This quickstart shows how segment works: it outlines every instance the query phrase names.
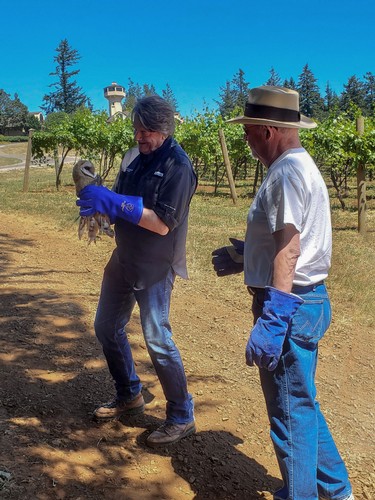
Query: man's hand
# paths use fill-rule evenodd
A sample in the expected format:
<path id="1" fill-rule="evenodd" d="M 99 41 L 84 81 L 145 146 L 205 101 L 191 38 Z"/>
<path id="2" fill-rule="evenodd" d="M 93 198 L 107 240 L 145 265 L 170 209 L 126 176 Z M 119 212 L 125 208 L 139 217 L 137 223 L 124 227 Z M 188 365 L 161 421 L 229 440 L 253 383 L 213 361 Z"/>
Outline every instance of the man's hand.
<path id="1" fill-rule="evenodd" d="M 138 224 L 142 216 L 143 210 L 143 202 L 142 197 L 122 195 L 116 193 L 103 186 L 88 185 L 80 191 L 79 198 L 76 202 L 77 206 L 81 207 L 80 212 L 81 217 L 90 216 L 98 212 L 108 216 L 112 225 L 118 217 L 124 219 L 136 225 Z"/>
<path id="2" fill-rule="evenodd" d="M 217 249 L 212 252 L 212 263 L 215 271 L 218 276 L 225 276 L 238 273 L 243 272 L 244 266 L 243 261 L 244 245 L 244 241 L 233 238 L 228 238 L 233 245 L 222 247 Z"/>
<path id="3" fill-rule="evenodd" d="M 262 316 L 258 318 L 251 332 L 246 348 L 246 364 L 252 367 L 254 363 L 260 368 L 264 368 L 270 371 L 274 371 L 280 359 L 286 334 L 290 326 L 291 320 L 298 309 L 304 301 L 297 295 L 284 292 L 272 287 L 266 287 L 264 304 Z"/>

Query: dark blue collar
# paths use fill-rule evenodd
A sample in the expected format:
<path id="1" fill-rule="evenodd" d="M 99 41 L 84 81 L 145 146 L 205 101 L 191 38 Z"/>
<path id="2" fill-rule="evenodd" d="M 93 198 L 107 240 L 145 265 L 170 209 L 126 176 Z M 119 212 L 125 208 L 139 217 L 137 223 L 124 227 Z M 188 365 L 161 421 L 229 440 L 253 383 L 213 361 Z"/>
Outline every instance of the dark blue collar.
<path id="1" fill-rule="evenodd" d="M 142 163 L 146 165 L 152 162 L 157 160 L 171 147 L 174 140 L 172 136 L 169 136 L 163 143 L 161 146 L 154 151 L 148 154 L 142 153 L 140 153 L 140 155 Z"/>

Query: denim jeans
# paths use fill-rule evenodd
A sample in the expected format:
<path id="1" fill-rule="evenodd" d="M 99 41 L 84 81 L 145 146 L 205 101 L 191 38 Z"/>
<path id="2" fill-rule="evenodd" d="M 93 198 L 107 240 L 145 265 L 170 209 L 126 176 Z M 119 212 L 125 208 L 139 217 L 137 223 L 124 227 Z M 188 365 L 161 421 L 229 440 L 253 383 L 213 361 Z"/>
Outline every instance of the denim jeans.
<path id="1" fill-rule="evenodd" d="M 172 339 L 172 334 L 169 318 L 170 300 L 175 278 L 175 274 L 171 268 L 166 277 L 157 283 L 145 289 L 135 290 L 125 279 L 115 250 L 105 269 L 99 302 L 95 320 L 95 333 L 102 346 L 110 372 L 114 380 L 118 399 L 124 401 L 132 401 L 142 389 L 140 380 L 136 373 L 131 349 L 125 329 L 129 321 L 136 302 L 138 303 L 143 334 L 147 348 L 167 401 L 166 410 L 166 419 L 167 423 L 181 424 L 190 422 L 194 419 L 193 400 L 187 389 L 187 382 L 183 365 L 179 351 Z"/>
<path id="2" fill-rule="evenodd" d="M 293 318 L 291 326 L 286 336 L 282 356 L 275 371 L 259 370 L 262 389 L 265 398 L 270 425 L 270 431 L 284 485 L 280 490 L 275 493 L 274 499 L 283 500 L 316 500 L 320 498 L 343 500 L 349 498 L 351 489 L 347 471 L 334 442 L 316 398 L 315 376 L 318 356 L 318 343 L 328 328 L 331 318 L 331 310 L 329 298 L 324 283 L 307 287 L 293 287 L 292 291 L 305 300 Z M 255 321 L 262 312 L 263 298 L 260 292 L 253 297 L 253 312 Z"/>

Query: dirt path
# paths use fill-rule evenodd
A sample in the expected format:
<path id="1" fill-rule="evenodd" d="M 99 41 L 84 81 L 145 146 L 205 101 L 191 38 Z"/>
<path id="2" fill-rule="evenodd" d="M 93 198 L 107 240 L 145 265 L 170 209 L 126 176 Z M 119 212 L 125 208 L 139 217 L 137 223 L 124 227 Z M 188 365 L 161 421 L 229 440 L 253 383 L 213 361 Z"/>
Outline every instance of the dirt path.
<path id="1" fill-rule="evenodd" d="M 0 162 L 0 173 L 12 170 L 20 170 L 25 168 L 26 154 L 26 148 L 24 144 L 19 144 L 19 151 L 15 151 L 11 153 L 5 153 L 9 149 L 9 145 L 0 145 L 0 159 L 4 160 Z M 52 158 L 47 159 L 47 157 L 44 161 L 40 160 L 41 161 L 35 160 L 31 162 L 31 168 L 36 167 L 45 166 L 54 162 Z M 68 162 L 74 163 L 76 160 L 76 156 L 67 156 L 65 160 L 67 164 Z M 7 160 L 17 160 L 15 161 L 10 161 L 8 165 Z"/>
<path id="2" fill-rule="evenodd" d="M 137 313 L 132 321 L 129 336 L 134 349 L 138 372 L 144 384 L 147 407 L 145 415 L 99 425 L 91 420 L 91 413 L 96 404 L 107 400 L 113 393 L 112 383 L 98 345 L 91 330 L 103 267 L 111 252 L 113 242 L 107 239 L 89 247 L 77 240 L 75 232 L 63 232 L 47 221 L 1 214 L 0 245 L 0 381 L 0 497 L 15 499 L 219 499 L 248 499 L 272 498 L 270 492 L 280 485 L 279 474 L 268 435 L 268 428 L 257 372 L 244 364 L 244 349 L 249 321 L 246 310 L 229 296 L 225 299 L 223 281 L 214 280 L 198 287 L 193 278 L 189 281 L 177 280 L 172 307 L 172 322 L 175 337 L 185 363 L 190 389 L 195 399 L 198 433 L 174 446 L 159 452 L 145 447 L 145 438 L 163 419 L 165 402 L 144 345 Z M 318 381 L 321 402 L 339 448 L 348 465 L 357 499 L 375 499 L 374 445 L 373 342 L 359 327 L 357 331 L 341 332 L 340 336 L 328 335 L 322 344 Z"/>

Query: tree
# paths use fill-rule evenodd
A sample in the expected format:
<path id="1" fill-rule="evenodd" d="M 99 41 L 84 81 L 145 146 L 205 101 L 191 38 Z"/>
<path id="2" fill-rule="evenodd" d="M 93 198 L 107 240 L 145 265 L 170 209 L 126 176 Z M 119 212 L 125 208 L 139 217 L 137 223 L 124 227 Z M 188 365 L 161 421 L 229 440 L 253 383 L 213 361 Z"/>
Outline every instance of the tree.
<path id="1" fill-rule="evenodd" d="M 318 119 L 322 119 L 324 112 L 324 102 L 320 94 L 319 88 L 317 84 L 317 80 L 308 66 L 308 63 L 304 67 L 302 72 L 299 77 L 297 88 L 300 95 L 300 110 L 304 115 Z"/>
<path id="2" fill-rule="evenodd" d="M 221 92 L 219 96 L 221 101 L 216 101 L 219 105 L 219 111 L 222 117 L 228 117 L 235 107 L 235 98 L 234 93 L 231 87 L 230 81 L 227 81 L 225 87 L 221 88 Z"/>
<path id="3" fill-rule="evenodd" d="M 139 84 L 134 82 L 130 77 L 128 80 L 128 86 L 125 98 L 123 105 L 123 110 L 126 114 L 130 114 L 133 109 L 135 105 L 136 101 L 142 97 L 142 88 Z"/>
<path id="4" fill-rule="evenodd" d="M 364 76 L 365 82 L 364 81 L 365 95 L 365 105 L 366 115 L 373 116 L 375 113 L 375 76 L 371 72 L 367 72 Z"/>
<path id="5" fill-rule="evenodd" d="M 11 104 L 11 100 L 9 94 L 8 94 L 2 89 L 0 89 L 0 133 L 3 134 L 5 133 L 5 130 L 8 124 L 9 112 Z"/>
<path id="6" fill-rule="evenodd" d="M 249 90 L 249 83 L 245 79 L 245 74 L 243 70 L 239 69 L 237 73 L 234 76 L 232 80 L 235 102 L 235 106 L 244 109 L 248 98 Z"/>
<path id="7" fill-rule="evenodd" d="M 23 130 L 26 124 L 28 114 L 28 110 L 27 106 L 22 103 L 19 98 L 17 94 L 14 95 L 14 99 L 11 99 L 10 95 L 0 88 L 0 133 L 3 134 L 8 130 L 14 129 Z"/>
<path id="8" fill-rule="evenodd" d="M 78 86 L 76 81 L 71 79 L 81 71 L 78 70 L 69 71 L 69 68 L 77 63 L 80 57 L 77 51 L 69 46 L 67 39 L 63 39 L 60 43 L 56 50 L 57 54 L 53 59 L 57 64 L 55 72 L 50 73 L 50 76 L 55 76 L 59 79 L 48 86 L 56 89 L 49 94 L 47 94 L 42 98 L 45 104 L 41 107 L 47 114 L 52 112 L 59 111 L 68 113 L 72 113 L 80 107 L 86 104 L 91 105 L 83 92 L 82 94 L 82 88 Z"/>
<path id="9" fill-rule="evenodd" d="M 353 105 L 359 107 L 364 113 L 366 108 L 365 99 L 366 92 L 364 84 L 354 75 L 348 78 L 348 80 L 344 87 L 343 91 L 340 98 L 340 108 L 342 112 L 350 113 Z"/>
<path id="10" fill-rule="evenodd" d="M 239 108 L 243 110 L 247 101 L 248 97 L 249 89 L 249 83 L 245 79 L 245 74 L 243 70 L 239 69 L 237 73 L 233 77 L 231 81 L 227 81 L 225 86 L 221 88 L 221 92 L 220 96 L 221 100 L 215 102 L 219 105 L 219 109 L 221 116 L 225 117 L 230 115 L 235 108 Z"/>
<path id="11" fill-rule="evenodd" d="M 232 89 L 230 81 L 227 81 L 224 87 L 221 88 L 221 93 L 219 94 L 220 100 L 215 102 L 219 105 L 219 111 L 222 117 L 228 117 L 235 107 L 235 98 L 233 89 Z"/>
<path id="12" fill-rule="evenodd" d="M 156 95 L 157 93 L 154 85 L 152 84 L 150 85 L 146 83 L 144 84 L 143 85 L 143 90 L 142 97 L 146 97 Z"/>
<path id="13" fill-rule="evenodd" d="M 154 84 L 148 85 L 150 84 L 145 83 L 141 85 L 134 82 L 130 77 L 128 80 L 128 86 L 124 102 L 122 107 L 123 111 L 126 115 L 130 115 L 137 101 L 138 100 L 144 97 L 155 95 L 157 94 Z"/>
<path id="14" fill-rule="evenodd" d="M 323 169 L 328 169 L 331 180 L 342 208 L 345 209 L 345 199 L 349 191 L 348 182 L 349 177 L 356 175 L 358 163 L 365 165 L 368 172 L 372 172 L 374 168 L 375 158 L 375 132 L 373 118 L 365 118 L 364 134 L 360 136 L 357 132 L 355 121 L 349 116 L 359 112 L 357 107 L 355 113 L 354 109 L 349 115 L 342 113 L 336 117 L 332 115 L 321 123 L 320 126 L 310 131 L 301 131 L 301 139 L 303 146 L 308 148 L 319 168 Z"/>
<path id="15" fill-rule="evenodd" d="M 334 92 L 330 86 L 329 82 L 327 82 L 325 93 L 324 104 L 325 102 L 325 111 L 329 114 L 330 114 L 334 112 L 338 113 L 339 105 L 339 98 L 335 92 Z"/>
<path id="16" fill-rule="evenodd" d="M 38 118 L 31 113 L 28 113 L 25 125 L 26 131 L 29 131 L 30 129 L 39 130 L 41 129 L 42 125 Z"/>
<path id="17" fill-rule="evenodd" d="M 226 141 L 234 178 L 241 178 L 245 179 L 249 168 L 254 162 L 251 157 L 251 152 L 244 140 L 243 129 L 239 126 L 234 126 L 226 123 L 220 113 L 211 111 L 207 108 L 203 113 L 199 113 L 193 118 L 188 117 L 176 128 L 176 137 L 179 143 L 182 144 L 191 159 L 199 178 L 214 182 L 214 189 L 216 194 L 219 185 L 226 180 L 226 172 L 219 140 L 218 130 L 222 129 L 225 134 Z"/>
<path id="18" fill-rule="evenodd" d="M 172 107 L 175 113 L 179 112 L 178 111 L 178 104 L 174 94 L 169 84 L 167 82 L 166 87 L 163 91 L 162 89 L 162 96 Z"/>
<path id="19" fill-rule="evenodd" d="M 288 81 L 288 79 L 284 80 L 283 86 L 286 88 L 292 89 L 293 90 L 297 90 L 297 84 L 293 78 L 292 76 Z"/>
<path id="20" fill-rule="evenodd" d="M 278 86 L 282 85 L 281 84 L 281 79 L 280 77 L 273 67 L 271 67 L 270 72 L 270 76 L 265 85 Z"/>
<path id="21" fill-rule="evenodd" d="M 108 116 L 105 112 L 93 113 L 88 108 L 79 108 L 76 112 L 69 114 L 61 112 L 52 113 L 47 117 L 45 130 L 35 133 L 32 140 L 33 154 L 35 158 L 41 158 L 47 153 L 52 153 L 55 157 L 56 186 L 57 190 L 61 184 L 61 175 L 66 158 L 70 151 L 74 151 L 77 156 L 94 161 L 97 167 L 97 171 L 104 180 L 113 167 L 116 157 L 122 157 L 126 150 L 135 145 L 133 129 L 130 119 L 108 121 Z"/>

